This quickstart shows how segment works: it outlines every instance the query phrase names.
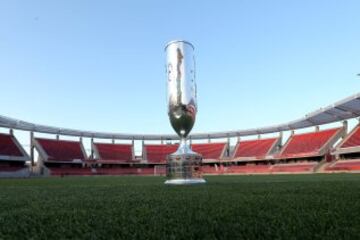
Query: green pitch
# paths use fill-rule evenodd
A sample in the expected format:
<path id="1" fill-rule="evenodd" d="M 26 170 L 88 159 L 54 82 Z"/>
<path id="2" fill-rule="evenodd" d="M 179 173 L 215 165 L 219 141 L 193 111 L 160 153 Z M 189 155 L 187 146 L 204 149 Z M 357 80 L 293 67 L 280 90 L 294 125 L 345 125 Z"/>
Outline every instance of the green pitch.
<path id="1" fill-rule="evenodd" d="M 322 175 L 228 176 L 207 177 L 208 184 L 201 186 L 184 186 L 172 187 L 163 185 L 164 178 L 156 177 L 76 177 L 33 179 L 0 180 L 0 239 L 360 239 L 360 175 L 352 174 Z"/>

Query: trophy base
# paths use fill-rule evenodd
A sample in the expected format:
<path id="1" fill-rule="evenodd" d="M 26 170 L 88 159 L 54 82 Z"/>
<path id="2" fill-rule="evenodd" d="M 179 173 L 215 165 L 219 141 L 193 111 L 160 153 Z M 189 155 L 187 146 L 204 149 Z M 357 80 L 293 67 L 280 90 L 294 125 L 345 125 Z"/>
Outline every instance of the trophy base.
<path id="1" fill-rule="evenodd" d="M 168 155 L 167 160 L 166 174 L 168 179 L 165 182 L 165 184 L 170 185 L 181 185 L 202 184 L 207 182 L 202 178 L 201 164 L 202 162 L 202 156 L 196 153 L 193 152 L 189 153 L 176 154 L 178 153 Z"/>
<path id="2" fill-rule="evenodd" d="M 200 178 L 195 179 L 195 178 L 193 179 L 176 179 L 166 180 L 165 183 L 167 185 L 188 185 L 199 184 L 203 184 L 207 182 L 204 179 Z"/>

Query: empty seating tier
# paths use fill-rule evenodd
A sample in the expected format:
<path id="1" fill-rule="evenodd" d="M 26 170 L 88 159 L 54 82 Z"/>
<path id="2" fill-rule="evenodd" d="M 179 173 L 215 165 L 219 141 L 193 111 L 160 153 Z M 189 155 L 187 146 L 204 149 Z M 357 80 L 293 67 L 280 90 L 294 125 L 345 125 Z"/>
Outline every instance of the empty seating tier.
<path id="1" fill-rule="evenodd" d="M 46 139 L 36 138 L 37 143 L 38 143 L 44 152 L 46 153 L 47 157 L 42 156 L 46 159 L 43 160 L 51 161 L 70 162 L 76 160 L 85 160 L 86 158 L 82 150 L 82 147 L 80 142 L 71 141 L 59 140 Z M 39 153 L 41 154 L 41 150 Z"/>
<path id="2" fill-rule="evenodd" d="M 51 170 L 50 171 L 50 174 L 53 176 L 63 176 L 70 175 L 77 176 L 75 175 L 81 176 L 85 176 L 94 175 L 94 173 L 91 168 L 81 168 L 63 167 L 52 167 L 47 169 Z"/>
<path id="3" fill-rule="evenodd" d="M 66 167 L 62 166 L 64 167 L 49 167 L 50 174 L 53 176 L 73 176 L 80 175 L 84 176 L 95 175 L 154 175 L 154 168 L 142 168 L 126 167 L 122 167 L 100 168 L 92 168 L 70 167 Z"/>
<path id="4" fill-rule="evenodd" d="M 130 168 L 98 168 L 96 169 L 97 173 L 95 174 L 100 175 L 154 175 L 154 168 L 132 168 L 128 167 Z"/>
<path id="5" fill-rule="evenodd" d="M 278 157 L 279 158 L 292 158 L 311 157 L 320 156 L 320 151 L 330 140 L 334 138 L 336 134 L 340 131 L 340 127 L 335 129 L 332 129 L 315 132 L 300 134 L 296 134 L 291 136 Z"/>
<path id="6" fill-rule="evenodd" d="M 225 173 L 236 174 L 251 174 L 255 173 L 260 174 L 258 173 L 264 174 L 269 173 L 271 168 L 271 165 L 234 165 L 232 166 L 231 166 L 224 168 Z"/>
<path id="7" fill-rule="evenodd" d="M 99 156 L 98 155 L 98 160 L 101 162 L 129 162 L 133 160 L 133 146 L 130 144 L 114 144 L 98 143 L 94 143 L 94 146 Z"/>
<path id="8" fill-rule="evenodd" d="M 14 136 L 7 134 L 0 134 L 0 155 L 3 156 L 18 157 L 22 157 L 24 156 L 22 152 L 19 148 L 15 142 L 14 137 Z"/>
<path id="9" fill-rule="evenodd" d="M 178 146 L 179 145 L 144 145 L 144 149 L 148 163 L 155 163 L 162 164 L 166 163 L 166 159 L 169 154 L 173 153 L 177 150 Z"/>
<path id="10" fill-rule="evenodd" d="M 221 167 L 215 166 L 205 165 L 201 167 L 202 172 L 205 174 L 221 174 L 223 170 L 223 168 Z"/>
<path id="11" fill-rule="evenodd" d="M 346 148 L 355 147 L 359 147 L 360 145 L 360 125 L 353 130 L 353 131 L 349 136 L 349 137 L 345 139 L 345 141 L 341 144 L 340 148 Z"/>
<path id="12" fill-rule="evenodd" d="M 292 164 L 279 164 L 273 165 L 272 169 L 271 170 L 272 172 L 276 172 L 281 173 L 281 172 L 292 173 L 302 173 L 309 172 L 307 173 L 313 172 L 314 169 L 317 164 L 318 163 L 294 163 Z"/>
<path id="13" fill-rule="evenodd" d="M 223 155 L 227 145 L 227 143 L 206 143 L 204 144 L 192 144 L 191 147 L 193 151 L 198 153 L 202 155 L 203 159 L 220 159 Z"/>
<path id="14" fill-rule="evenodd" d="M 238 142 L 234 152 L 233 158 L 250 158 L 263 159 L 271 151 L 275 144 L 278 140 L 278 138 L 270 138 L 268 139 L 258 139 L 254 140 L 242 141 Z"/>
<path id="15" fill-rule="evenodd" d="M 0 164 L 0 172 L 13 172 L 18 171 L 24 169 L 25 165 L 21 165 L 7 166 L 5 164 L 5 166 L 2 164 Z"/>
<path id="16" fill-rule="evenodd" d="M 360 171 L 360 159 L 355 159 L 357 160 L 341 160 L 337 161 L 329 166 L 324 170 L 329 171 Z"/>

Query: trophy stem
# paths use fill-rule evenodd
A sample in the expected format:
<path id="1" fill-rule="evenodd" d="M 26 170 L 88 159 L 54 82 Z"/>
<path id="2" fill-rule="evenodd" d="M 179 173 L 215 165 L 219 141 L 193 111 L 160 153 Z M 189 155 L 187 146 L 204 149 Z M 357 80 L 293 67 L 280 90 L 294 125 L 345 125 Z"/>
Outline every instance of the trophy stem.
<path id="1" fill-rule="evenodd" d="M 178 149 L 177 150 L 173 155 L 177 155 L 190 154 L 196 154 L 196 153 L 192 151 L 190 147 L 187 143 L 187 142 L 186 138 L 182 137 L 181 137 Z"/>

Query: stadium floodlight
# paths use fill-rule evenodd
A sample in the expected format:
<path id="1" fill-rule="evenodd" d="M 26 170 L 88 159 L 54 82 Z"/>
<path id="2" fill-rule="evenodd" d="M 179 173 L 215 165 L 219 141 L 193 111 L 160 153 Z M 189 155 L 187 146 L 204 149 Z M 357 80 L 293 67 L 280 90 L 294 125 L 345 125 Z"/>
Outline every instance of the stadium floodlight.
<path id="1" fill-rule="evenodd" d="M 167 59 L 166 64 L 167 80 L 168 94 L 167 98 L 168 104 L 168 113 L 171 125 L 180 138 L 180 143 L 176 152 L 167 156 L 167 180 L 164 184 L 172 184 L 176 185 L 205 183 L 206 182 L 202 177 L 201 168 L 202 156 L 192 151 L 188 145 L 186 139 L 194 125 L 197 111 L 197 94 L 195 78 L 195 65 L 194 48 L 192 44 L 186 41 L 180 40 L 170 42 L 166 45 L 165 50 Z"/>

